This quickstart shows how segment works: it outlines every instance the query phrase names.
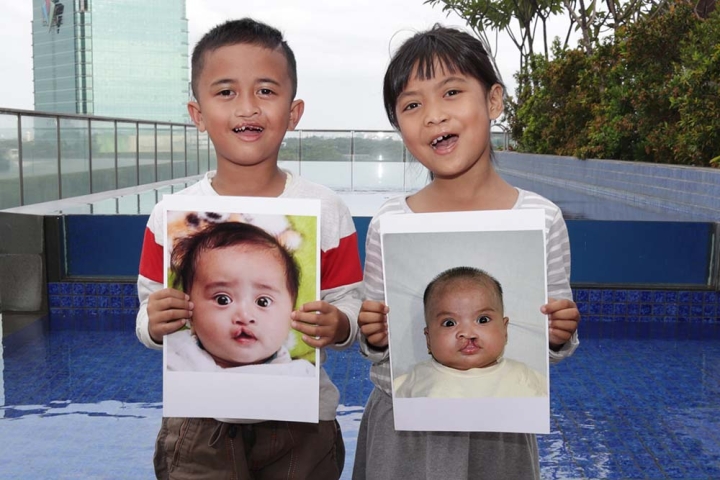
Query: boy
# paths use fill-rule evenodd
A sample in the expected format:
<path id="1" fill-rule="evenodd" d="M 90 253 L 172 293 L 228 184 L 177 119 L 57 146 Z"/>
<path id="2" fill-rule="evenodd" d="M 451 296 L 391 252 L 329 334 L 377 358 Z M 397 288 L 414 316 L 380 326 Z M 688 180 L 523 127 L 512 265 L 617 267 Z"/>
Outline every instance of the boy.
<path id="1" fill-rule="evenodd" d="M 303 340 L 312 347 L 347 348 L 353 341 L 357 331 L 355 321 L 360 304 L 361 274 L 355 229 L 348 209 L 335 194 L 328 189 L 293 176 L 277 167 L 277 156 L 286 131 L 294 129 L 303 114 L 303 100 L 295 100 L 297 79 L 294 55 L 278 30 L 250 19 L 227 22 L 212 29 L 197 43 L 192 56 L 192 86 L 195 100 L 188 103 L 189 116 L 201 131 L 207 131 L 216 150 L 218 169 L 181 193 L 188 195 L 219 195 L 309 198 L 321 198 L 321 301 L 307 303 L 292 313 L 292 327 L 303 333 Z M 219 422 L 213 419 L 187 419 L 165 418 L 156 443 L 155 465 L 157 477 L 250 478 L 338 479 L 344 460 L 344 447 L 335 415 L 340 393 L 321 369 L 319 425 L 271 421 L 252 424 Z M 152 348 L 161 348 L 163 336 L 177 331 L 192 317 L 193 305 L 188 295 L 173 289 L 162 288 L 162 207 L 156 206 L 148 222 L 141 258 L 138 285 L 140 301 L 136 332 L 142 342 Z"/>
<path id="2" fill-rule="evenodd" d="M 300 283 L 300 271 L 293 257 L 274 236 L 259 227 L 246 223 L 231 221 L 211 225 L 193 234 L 178 240 L 171 253 L 171 269 L 174 276 L 173 286 L 187 292 L 194 305 L 190 330 L 178 331 L 167 338 L 168 345 L 167 368 L 171 370 L 194 371 L 213 371 L 224 370 L 241 373 L 257 373 L 285 375 L 310 376 L 315 374 L 315 367 L 305 359 L 293 360 L 285 346 L 290 332 L 291 315 L 297 300 Z"/>
<path id="3" fill-rule="evenodd" d="M 423 298 L 426 325 L 424 329 L 428 351 L 432 360 L 415 365 L 412 371 L 395 379 L 395 395 L 400 397 L 469 398 L 476 397 L 530 397 L 547 395 L 547 377 L 529 368 L 523 363 L 502 357 L 507 341 L 507 328 L 509 320 L 504 314 L 502 287 L 496 279 L 480 269 L 469 267 L 457 267 L 442 272 L 427 285 Z"/>

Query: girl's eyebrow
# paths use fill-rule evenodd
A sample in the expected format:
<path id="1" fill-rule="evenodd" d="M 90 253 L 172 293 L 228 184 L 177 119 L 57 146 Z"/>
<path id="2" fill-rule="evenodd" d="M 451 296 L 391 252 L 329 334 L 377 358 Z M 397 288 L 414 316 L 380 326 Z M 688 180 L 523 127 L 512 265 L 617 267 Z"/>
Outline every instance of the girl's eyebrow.
<path id="1" fill-rule="evenodd" d="M 450 76 L 441 81 L 437 86 L 436 89 L 440 89 L 444 88 L 448 84 L 454 82 L 467 83 L 467 79 L 459 76 Z M 405 90 L 398 95 L 397 102 L 398 102 L 402 99 L 407 96 L 412 96 L 417 94 L 417 91 L 413 90 Z"/>

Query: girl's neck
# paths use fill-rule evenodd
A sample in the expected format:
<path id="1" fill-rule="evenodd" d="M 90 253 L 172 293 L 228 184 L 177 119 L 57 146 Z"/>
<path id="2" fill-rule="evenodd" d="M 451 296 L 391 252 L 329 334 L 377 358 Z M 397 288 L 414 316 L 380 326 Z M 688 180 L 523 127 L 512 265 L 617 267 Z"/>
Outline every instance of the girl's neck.
<path id="1" fill-rule="evenodd" d="M 216 175 L 212 179 L 212 188 L 220 195 L 266 197 L 279 197 L 285 189 L 287 176 L 277 165 L 258 164 L 253 166 L 219 165 Z"/>
<path id="2" fill-rule="evenodd" d="M 422 213 L 452 211 L 496 210 L 511 209 L 516 203 L 518 196 L 518 191 L 504 180 L 497 173 L 491 165 L 487 169 L 475 175 L 463 175 L 450 179 L 436 178 L 421 190 L 407 199 L 408 205 L 414 213 Z"/>

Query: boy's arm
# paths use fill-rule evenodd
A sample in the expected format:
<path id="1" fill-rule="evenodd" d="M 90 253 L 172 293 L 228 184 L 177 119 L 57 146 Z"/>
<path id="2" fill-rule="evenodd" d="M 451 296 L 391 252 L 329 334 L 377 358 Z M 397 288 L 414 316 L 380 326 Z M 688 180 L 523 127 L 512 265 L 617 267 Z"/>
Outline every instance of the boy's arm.
<path id="1" fill-rule="evenodd" d="M 379 232 L 379 221 L 374 217 L 369 226 L 366 240 L 365 261 L 365 266 L 363 278 L 364 292 L 364 298 L 385 303 L 384 284 L 384 280 L 382 266 L 382 256 Z M 360 352 L 367 358 L 374 363 L 378 363 L 389 358 L 389 347 L 379 348 L 369 344 L 366 337 L 360 332 L 359 336 Z"/>
<path id="2" fill-rule="evenodd" d="M 572 292 L 570 285 L 571 261 L 569 239 L 566 225 L 562 217 L 562 212 L 558 209 L 549 230 L 548 236 L 546 240 L 547 258 L 548 296 L 555 299 L 573 299 Z M 548 348 L 550 364 L 557 363 L 573 354 L 580 342 L 576 330 L 570 339 L 557 350 Z"/>
<path id="3" fill-rule="evenodd" d="M 358 328 L 357 319 L 362 299 L 362 275 L 357 240 L 357 235 L 351 215 L 347 207 L 338 197 L 335 201 L 334 215 L 323 212 L 324 217 L 322 221 L 328 228 L 322 236 L 326 238 L 326 232 L 331 229 L 335 232 L 333 241 L 329 242 L 328 248 L 322 248 L 321 255 L 321 300 L 330 303 L 344 313 L 348 320 L 349 334 L 345 340 L 328 346 L 334 349 L 343 349 L 353 344 L 357 336 Z"/>
<path id="4" fill-rule="evenodd" d="M 163 246 L 157 243 L 153 230 L 157 228 L 156 221 L 157 216 L 156 207 L 150 216 L 145 230 L 140 262 L 137 286 L 140 305 L 136 319 L 136 334 L 141 343 L 150 348 L 157 349 L 162 349 L 162 343 L 156 343 L 151 337 L 149 331 L 149 319 L 147 309 L 149 296 L 154 292 L 163 288 Z"/>

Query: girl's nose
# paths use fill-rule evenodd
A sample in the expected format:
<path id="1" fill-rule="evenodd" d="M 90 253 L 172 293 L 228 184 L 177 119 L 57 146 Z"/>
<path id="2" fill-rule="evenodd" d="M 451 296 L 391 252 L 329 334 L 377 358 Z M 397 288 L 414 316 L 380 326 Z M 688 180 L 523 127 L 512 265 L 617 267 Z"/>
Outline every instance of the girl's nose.
<path id="1" fill-rule="evenodd" d="M 434 102 L 428 102 L 425 107 L 425 115 L 424 122 L 426 126 L 435 125 L 440 124 L 447 120 L 447 115 L 444 110 L 440 105 L 438 105 Z"/>

